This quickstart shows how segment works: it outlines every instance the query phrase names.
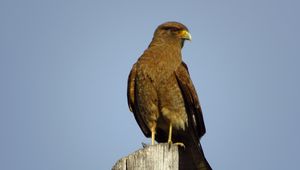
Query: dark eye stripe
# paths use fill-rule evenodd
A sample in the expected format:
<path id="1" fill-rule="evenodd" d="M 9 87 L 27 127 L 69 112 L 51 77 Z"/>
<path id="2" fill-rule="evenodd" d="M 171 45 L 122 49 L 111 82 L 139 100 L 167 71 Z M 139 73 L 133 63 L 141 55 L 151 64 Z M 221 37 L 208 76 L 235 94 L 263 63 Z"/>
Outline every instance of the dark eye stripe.
<path id="1" fill-rule="evenodd" d="M 164 27 L 163 29 L 165 30 L 178 31 L 181 29 L 174 27 Z"/>

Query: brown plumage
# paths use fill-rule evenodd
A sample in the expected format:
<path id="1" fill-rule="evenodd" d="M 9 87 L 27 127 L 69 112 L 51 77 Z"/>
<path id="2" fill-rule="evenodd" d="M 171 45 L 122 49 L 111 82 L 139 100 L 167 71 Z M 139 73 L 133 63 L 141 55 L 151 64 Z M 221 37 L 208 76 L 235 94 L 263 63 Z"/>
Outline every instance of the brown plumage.
<path id="1" fill-rule="evenodd" d="M 204 156 L 200 143 L 200 139 L 206 132 L 201 109 L 196 91 L 190 78 L 186 64 L 182 60 L 181 51 L 185 40 L 191 40 L 191 36 L 186 26 L 177 22 L 167 22 L 157 27 L 155 31 L 154 36 L 149 46 L 138 60 L 133 66 L 128 79 L 128 87 L 127 92 L 129 108 L 133 112 L 137 122 L 145 136 L 152 138 L 152 144 L 154 144 L 154 139 L 159 142 L 163 142 L 176 143 L 180 145 L 185 145 L 185 148 L 180 148 L 180 165 L 181 169 L 200 169 L 202 170 L 211 169 Z"/>

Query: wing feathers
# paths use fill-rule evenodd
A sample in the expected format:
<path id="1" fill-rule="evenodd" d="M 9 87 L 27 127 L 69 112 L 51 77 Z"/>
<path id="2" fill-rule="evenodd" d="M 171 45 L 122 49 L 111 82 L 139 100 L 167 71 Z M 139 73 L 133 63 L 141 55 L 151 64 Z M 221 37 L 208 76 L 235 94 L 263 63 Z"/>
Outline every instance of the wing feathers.
<path id="1" fill-rule="evenodd" d="M 197 94 L 191 79 L 189 75 L 188 69 L 185 63 L 183 61 L 182 63 L 179 67 L 175 72 L 177 80 L 183 95 L 185 103 L 189 121 L 189 125 L 191 124 L 198 137 L 199 138 L 200 138 L 204 135 L 206 131 L 204 122 L 202 112 L 198 98 Z"/>
<path id="2" fill-rule="evenodd" d="M 149 129 L 142 118 L 140 113 L 139 112 L 138 103 L 137 105 L 136 96 L 136 92 L 137 94 L 136 87 L 136 83 L 137 71 L 136 64 L 134 64 L 128 78 L 127 90 L 127 94 L 128 104 L 130 111 L 133 112 L 135 118 L 142 131 L 146 137 L 152 136 L 151 135 L 151 133 Z"/>
<path id="3" fill-rule="evenodd" d="M 134 103 L 135 97 L 134 99 L 135 94 L 134 96 L 135 90 L 135 86 L 136 70 L 136 64 L 134 64 L 131 71 L 130 72 L 128 79 L 127 86 L 127 99 L 129 108 L 132 113 L 134 109 Z"/>

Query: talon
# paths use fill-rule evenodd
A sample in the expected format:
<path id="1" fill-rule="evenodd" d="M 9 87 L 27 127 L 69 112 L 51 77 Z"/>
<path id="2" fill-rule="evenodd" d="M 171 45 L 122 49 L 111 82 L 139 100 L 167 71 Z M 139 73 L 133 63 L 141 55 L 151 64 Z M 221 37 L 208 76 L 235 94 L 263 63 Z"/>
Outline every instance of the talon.
<path id="1" fill-rule="evenodd" d="M 185 147 L 184 143 L 178 142 L 177 142 L 173 144 L 184 148 L 182 149 L 185 149 Z"/>

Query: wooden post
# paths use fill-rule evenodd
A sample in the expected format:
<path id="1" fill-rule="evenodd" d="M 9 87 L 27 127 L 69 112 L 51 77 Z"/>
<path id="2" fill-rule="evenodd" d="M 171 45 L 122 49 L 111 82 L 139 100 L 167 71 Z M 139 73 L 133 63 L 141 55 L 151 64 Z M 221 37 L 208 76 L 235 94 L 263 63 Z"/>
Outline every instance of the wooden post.
<path id="1" fill-rule="evenodd" d="M 173 145 L 169 146 L 169 144 L 165 143 L 162 143 L 154 145 L 149 145 L 144 148 L 137 151 L 127 156 L 122 158 L 118 161 L 116 163 L 113 167 L 112 170 L 178 170 L 179 168 L 179 158 L 178 147 L 177 145 Z"/>

